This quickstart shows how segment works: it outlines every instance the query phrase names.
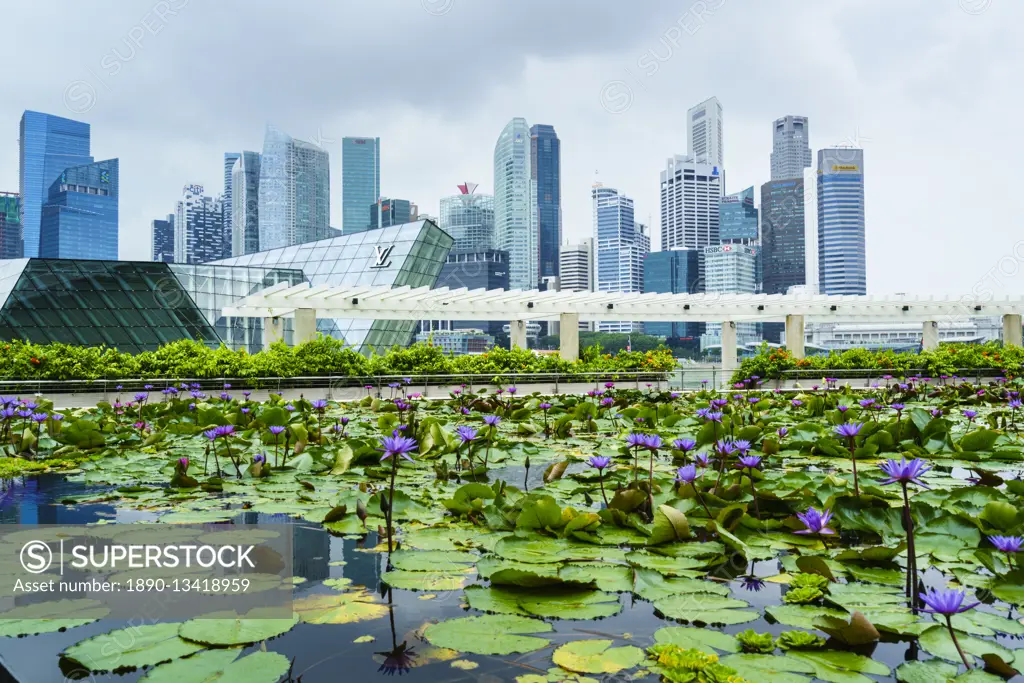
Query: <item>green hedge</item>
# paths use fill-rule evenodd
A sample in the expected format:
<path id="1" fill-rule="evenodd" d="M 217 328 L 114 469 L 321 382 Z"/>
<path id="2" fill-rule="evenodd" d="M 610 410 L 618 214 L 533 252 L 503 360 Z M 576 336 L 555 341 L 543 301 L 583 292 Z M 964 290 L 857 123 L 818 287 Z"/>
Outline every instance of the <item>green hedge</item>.
<path id="1" fill-rule="evenodd" d="M 918 371 L 935 378 L 945 375 L 950 376 L 963 370 L 990 369 L 1000 371 L 1011 377 L 1020 375 L 1024 364 L 1024 347 L 1005 347 L 998 341 L 982 344 L 943 344 L 934 350 L 919 352 L 896 352 L 889 350 L 852 349 L 841 352 L 836 351 L 796 359 L 786 349 L 763 347 L 757 355 L 743 359 L 733 377 L 734 383 L 755 376 L 765 379 L 775 379 L 790 371 L 806 371 L 807 375 L 822 377 L 829 371 L 865 369 L 899 376 L 910 371 Z"/>
<path id="2" fill-rule="evenodd" d="M 323 337 L 291 348 L 281 343 L 255 354 L 223 348 L 210 348 L 199 342 L 183 340 L 165 346 L 156 351 L 131 354 L 104 347 L 86 347 L 61 344 L 38 345 L 15 341 L 0 347 L 0 380 L 77 380 L 168 377 L 177 378 L 230 378 L 439 374 L 453 375 L 546 372 L 574 373 L 608 371 L 636 371 L 667 372 L 676 365 L 669 349 L 642 352 L 603 354 L 599 346 L 585 349 L 579 362 L 567 362 L 555 355 L 536 355 L 528 350 L 495 348 L 485 354 L 462 356 L 447 355 L 438 347 L 421 343 L 366 357 L 332 337 Z"/>

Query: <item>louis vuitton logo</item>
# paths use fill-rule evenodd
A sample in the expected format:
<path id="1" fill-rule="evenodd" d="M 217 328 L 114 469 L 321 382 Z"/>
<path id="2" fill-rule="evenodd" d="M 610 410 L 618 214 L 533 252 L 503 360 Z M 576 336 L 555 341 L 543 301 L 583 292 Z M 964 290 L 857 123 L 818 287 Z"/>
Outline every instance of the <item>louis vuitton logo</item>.
<path id="1" fill-rule="evenodd" d="M 386 247 L 378 245 L 375 247 L 376 253 L 376 262 L 370 267 L 375 268 L 384 268 L 391 265 L 390 255 L 395 247 L 393 245 Z"/>

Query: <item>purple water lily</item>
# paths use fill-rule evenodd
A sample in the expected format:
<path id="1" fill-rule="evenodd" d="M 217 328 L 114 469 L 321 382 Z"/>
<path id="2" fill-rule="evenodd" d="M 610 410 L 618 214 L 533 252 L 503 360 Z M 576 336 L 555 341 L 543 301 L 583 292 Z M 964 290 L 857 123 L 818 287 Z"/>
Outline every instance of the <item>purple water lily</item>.
<path id="1" fill-rule="evenodd" d="M 812 506 L 805 513 L 797 513 L 797 517 L 806 528 L 802 530 L 795 531 L 796 534 L 807 534 L 834 535 L 836 532 L 828 526 L 832 518 L 832 513 L 830 509 L 826 509 L 820 512 Z"/>
<path id="2" fill-rule="evenodd" d="M 945 620 L 951 638 L 965 666 L 968 670 L 972 668 L 966 656 L 959 643 L 951 621 L 953 616 L 971 610 L 981 602 L 975 602 L 965 605 L 963 604 L 967 592 L 960 590 L 952 589 L 942 590 L 930 589 L 920 596 L 922 601 L 928 606 L 921 611 L 943 616 Z"/>
<path id="3" fill-rule="evenodd" d="M 905 457 L 898 461 L 891 459 L 879 465 L 888 478 L 880 483 L 886 485 L 894 483 L 900 483 L 905 486 L 910 483 L 915 484 L 924 488 L 930 488 L 919 478 L 931 469 L 923 459 L 916 458 L 908 462 Z"/>
<path id="4" fill-rule="evenodd" d="M 1010 568 L 1013 569 L 1014 564 L 1013 560 L 1016 553 L 1020 552 L 1024 544 L 1024 538 L 1017 536 L 1006 536 L 996 535 L 987 537 L 990 543 L 998 550 L 1006 554 Z"/>
<path id="5" fill-rule="evenodd" d="M 697 444 L 695 440 L 690 438 L 680 438 L 673 441 L 673 448 L 682 451 L 684 455 L 695 448 Z"/>
<path id="6" fill-rule="evenodd" d="M 848 449 L 850 453 L 853 467 L 855 495 L 860 496 L 856 454 L 856 437 L 863 427 L 862 423 L 848 422 L 840 425 L 836 425 L 832 430 L 838 436 L 846 438 Z"/>

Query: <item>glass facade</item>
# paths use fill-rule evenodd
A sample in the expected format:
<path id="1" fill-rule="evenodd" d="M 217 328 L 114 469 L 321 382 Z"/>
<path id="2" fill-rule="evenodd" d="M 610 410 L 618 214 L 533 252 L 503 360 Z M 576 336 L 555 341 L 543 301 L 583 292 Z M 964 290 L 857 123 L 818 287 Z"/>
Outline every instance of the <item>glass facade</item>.
<path id="1" fill-rule="evenodd" d="M 218 261 L 215 265 L 300 269 L 311 284 L 420 287 L 435 286 L 453 243 L 453 239 L 429 220 L 363 232 L 310 243 L 269 250 Z M 317 322 L 319 331 L 343 339 L 350 344 L 365 350 L 371 348 L 382 349 L 395 345 L 405 346 L 410 343 L 417 321 L 321 320 Z"/>
<path id="2" fill-rule="evenodd" d="M 133 353 L 155 350 L 161 345 L 181 339 L 198 339 L 215 346 L 221 343 L 218 335 L 165 263 L 51 259 L 20 259 L 0 263 L 0 339 L 17 339 L 38 343 L 58 342 L 86 346 L 104 345 Z"/>
<path id="3" fill-rule="evenodd" d="M 233 175 L 232 173 L 235 162 L 241 157 L 240 153 L 229 152 L 224 154 L 224 190 L 223 194 L 224 200 L 224 219 L 226 239 L 228 244 L 233 244 L 232 231 L 233 224 L 232 220 L 233 210 Z"/>
<path id="4" fill-rule="evenodd" d="M 509 288 L 508 256 L 506 252 L 493 250 L 474 252 L 459 252 L 452 250 L 436 282 L 435 288 L 447 287 L 451 289 L 465 288 L 469 290 L 480 289 L 488 290 L 501 289 L 505 290 Z M 455 329 L 483 329 L 493 335 L 501 332 L 503 327 L 508 321 L 501 320 L 488 322 L 472 321 L 453 321 L 451 327 Z"/>
<path id="5" fill-rule="evenodd" d="M 39 112 L 25 111 L 20 121 L 19 156 L 20 165 L 19 178 L 19 193 L 22 199 L 21 215 L 24 237 L 24 256 L 29 257 L 38 257 L 42 208 L 48 197 L 49 188 L 65 169 L 91 163 L 93 158 L 90 154 L 90 124 Z"/>
<path id="6" fill-rule="evenodd" d="M 761 256 L 763 268 L 762 291 L 766 294 L 785 294 L 790 287 L 807 284 L 806 271 L 805 203 L 804 198 L 805 185 L 803 178 L 768 181 L 761 186 L 762 250 Z"/>
<path id="7" fill-rule="evenodd" d="M 174 222 L 175 218 L 173 214 L 169 214 L 165 220 L 156 219 L 152 223 L 153 261 L 172 263 L 174 262 Z"/>
<path id="8" fill-rule="evenodd" d="M 342 229 L 346 235 L 371 229 L 366 208 L 380 200 L 380 138 L 352 137 L 344 137 L 342 142 Z"/>
<path id="9" fill-rule="evenodd" d="M 594 291 L 611 292 L 643 292 L 644 274 L 644 260 L 650 249 L 650 239 L 645 227 L 634 220 L 634 204 L 632 199 L 611 188 L 595 185 L 592 189 L 593 213 L 597 244 Z M 600 322 L 598 329 L 604 332 L 629 332 L 640 331 L 639 323 L 627 322 Z"/>
<path id="10" fill-rule="evenodd" d="M 719 207 L 720 214 L 719 221 L 719 238 L 722 243 L 730 243 L 749 244 L 758 240 L 758 211 L 754 205 L 754 187 L 749 187 L 741 192 L 726 196 L 722 198 Z"/>
<path id="11" fill-rule="evenodd" d="M 223 201 L 221 197 L 214 198 L 203 195 L 204 189 L 202 185 L 189 185 L 184 188 L 184 196 L 177 204 L 175 222 L 175 242 L 174 246 L 175 262 L 191 264 L 207 262 L 228 257 L 231 252 L 231 245 L 226 240 L 224 220 Z"/>
<path id="12" fill-rule="evenodd" d="M 697 250 L 686 249 L 648 253 L 644 261 L 643 280 L 645 293 L 697 293 L 702 291 L 702 282 L 700 276 L 700 257 Z M 697 340 L 704 330 L 704 324 L 693 322 L 646 322 L 643 329 L 646 334 L 664 337 L 678 337 Z"/>
<path id="13" fill-rule="evenodd" d="M 262 249 L 280 248 L 327 238 L 330 234 L 329 173 L 329 157 L 327 151 L 314 144 L 294 139 L 272 126 L 267 126 L 260 166 L 258 211 L 259 243 Z M 367 202 L 362 208 L 365 218 Z"/>
<path id="14" fill-rule="evenodd" d="M 0 192 L 0 260 L 7 259 L 19 259 L 23 257 L 23 233 L 20 216 L 21 207 L 20 196 L 15 193 Z"/>
<path id="15" fill-rule="evenodd" d="M 117 158 L 64 169 L 50 186 L 46 203 L 42 207 L 38 248 L 39 256 L 46 258 L 116 260 L 118 256 L 118 232 L 119 164 Z"/>
<path id="16" fill-rule="evenodd" d="M 494 197 L 489 195 L 466 192 L 461 194 L 443 197 L 440 202 L 440 226 L 455 239 L 453 251 L 460 252 L 480 252 L 494 249 L 495 240 Z"/>
<path id="17" fill-rule="evenodd" d="M 235 163 L 232 169 L 232 194 L 231 231 L 232 237 L 231 256 L 238 256 L 259 251 L 259 189 L 261 161 L 261 154 L 246 150 Z"/>
<path id="18" fill-rule="evenodd" d="M 833 295 L 866 295 L 866 282 L 865 207 L 863 165 L 863 150 L 851 148 L 819 149 L 817 190 L 819 287 L 822 294 Z"/>
<path id="19" fill-rule="evenodd" d="M 407 200 L 382 198 L 369 206 L 369 229 L 374 229 L 409 223 L 413 220 L 416 205 Z"/>
<path id="20" fill-rule="evenodd" d="M 496 247 L 509 253 L 510 287 L 517 290 L 532 290 L 539 286 L 539 255 L 536 207 L 536 186 L 531 177 L 531 155 L 530 130 L 525 118 L 514 118 L 508 123 L 499 136 L 494 149 L 495 227 Z"/>
<path id="21" fill-rule="evenodd" d="M 561 243 L 560 166 L 560 141 L 552 125 L 536 124 L 530 128 L 531 146 L 531 178 L 535 186 L 539 255 L 539 275 L 540 279 L 559 275 L 559 250 Z"/>

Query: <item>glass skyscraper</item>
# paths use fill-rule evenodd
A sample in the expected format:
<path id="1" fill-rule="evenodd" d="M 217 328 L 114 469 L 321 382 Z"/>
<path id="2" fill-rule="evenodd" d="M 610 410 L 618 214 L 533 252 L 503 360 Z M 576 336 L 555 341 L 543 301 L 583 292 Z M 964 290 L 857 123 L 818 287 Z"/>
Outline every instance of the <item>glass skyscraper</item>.
<path id="1" fill-rule="evenodd" d="M 560 166 L 560 141 L 552 125 L 536 124 L 530 128 L 531 148 L 531 178 L 535 186 L 539 255 L 539 277 L 541 282 L 545 277 L 559 276 L 559 250 L 561 243 Z"/>
<path id="2" fill-rule="evenodd" d="M 367 208 L 381 198 L 380 181 L 380 138 L 354 137 L 344 137 L 342 141 L 342 231 L 346 234 L 361 232 L 371 228 Z"/>
<path id="3" fill-rule="evenodd" d="M 233 177 L 232 173 L 235 162 L 240 158 L 241 153 L 228 152 L 224 154 L 224 189 L 223 194 L 224 200 L 225 232 L 226 238 L 229 244 L 233 243 L 232 233 L 233 225 L 232 217 L 233 211 Z"/>
<path id="4" fill-rule="evenodd" d="M 520 290 L 537 289 L 539 280 L 539 250 L 536 205 L 536 186 L 531 177 L 531 154 L 530 129 L 525 119 L 517 117 L 511 120 L 502 131 L 496 143 L 494 153 L 495 223 L 496 247 L 509 253 L 510 288 Z"/>
<path id="5" fill-rule="evenodd" d="M 260 166 L 258 213 L 259 243 L 261 249 L 279 248 L 326 238 L 330 235 L 329 174 L 329 157 L 327 151 L 314 144 L 294 139 L 273 126 L 267 126 Z M 365 216 L 368 203 L 362 209 Z"/>
<path id="6" fill-rule="evenodd" d="M 66 168 L 50 186 L 46 203 L 42 205 L 39 241 L 39 257 L 49 258 L 116 260 L 118 256 L 119 159 L 112 159 Z"/>
<path id="7" fill-rule="evenodd" d="M 754 205 L 754 187 L 749 187 L 741 192 L 725 196 L 720 200 L 719 235 L 721 243 L 750 244 L 758 240 L 758 211 Z"/>
<path id="8" fill-rule="evenodd" d="M 865 197 L 864 189 L 863 150 L 852 148 L 819 149 L 817 170 L 819 283 L 820 293 L 831 295 L 866 295 Z"/>
<path id="9" fill-rule="evenodd" d="M 368 208 L 368 216 L 371 229 L 375 229 L 395 225 L 399 225 L 411 222 L 416 218 L 417 209 L 415 204 L 407 200 L 382 197 Z"/>
<path id="10" fill-rule="evenodd" d="M 92 163 L 94 158 L 90 154 L 90 124 L 39 112 L 24 111 L 20 124 L 19 153 L 20 157 L 19 192 L 21 199 L 21 222 L 23 230 L 25 257 L 33 257 L 39 255 L 39 247 L 42 206 L 48 199 L 50 186 L 65 169 Z"/>
<path id="11" fill-rule="evenodd" d="M 495 244 L 494 198 L 490 195 L 474 193 L 478 184 L 468 182 L 458 186 L 460 194 L 440 198 L 440 227 L 449 233 L 455 240 L 453 252 L 479 252 L 493 249 Z"/>
<path id="12" fill-rule="evenodd" d="M 23 237 L 20 214 L 20 196 L 16 193 L 0 192 L 0 260 L 11 259 L 19 259 L 23 257 Z"/>
<path id="13" fill-rule="evenodd" d="M 232 169 L 231 255 L 236 256 L 259 251 L 259 202 L 260 162 L 261 156 L 258 152 L 246 151 L 235 162 Z"/>
<path id="14" fill-rule="evenodd" d="M 203 185 L 189 185 L 183 189 L 183 198 L 177 204 L 175 220 L 175 233 L 174 254 L 176 263 L 197 264 L 225 258 L 231 254 L 230 246 L 225 240 L 224 214 L 222 197 L 213 198 L 205 195 Z"/>
<path id="15" fill-rule="evenodd" d="M 806 259 L 804 179 L 798 178 L 774 180 L 762 184 L 761 191 L 762 259 L 763 272 L 762 291 L 766 294 L 785 294 L 790 287 L 807 284 L 805 264 Z"/>
<path id="16" fill-rule="evenodd" d="M 157 262 L 174 263 L 174 228 L 175 214 L 168 214 L 166 219 L 157 219 L 152 222 L 152 241 L 153 247 L 152 260 Z"/>
<path id="17" fill-rule="evenodd" d="M 596 244 L 595 291 L 604 292 L 642 292 L 644 283 L 644 260 L 650 250 L 650 238 L 642 224 L 635 222 L 633 200 L 614 189 L 597 184 L 592 189 L 593 215 Z M 606 332 L 630 332 L 639 331 L 639 325 L 634 322 L 600 322 L 598 330 Z"/>
<path id="18" fill-rule="evenodd" d="M 700 254 L 695 249 L 677 249 L 668 251 L 652 252 L 646 255 L 643 266 L 643 293 L 698 293 L 702 285 L 700 277 Z M 644 326 L 644 332 L 650 335 L 666 337 L 680 337 L 695 340 L 703 333 L 704 324 L 693 322 L 646 322 Z"/>

